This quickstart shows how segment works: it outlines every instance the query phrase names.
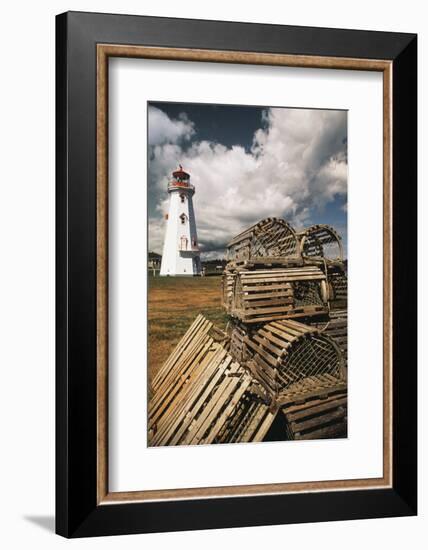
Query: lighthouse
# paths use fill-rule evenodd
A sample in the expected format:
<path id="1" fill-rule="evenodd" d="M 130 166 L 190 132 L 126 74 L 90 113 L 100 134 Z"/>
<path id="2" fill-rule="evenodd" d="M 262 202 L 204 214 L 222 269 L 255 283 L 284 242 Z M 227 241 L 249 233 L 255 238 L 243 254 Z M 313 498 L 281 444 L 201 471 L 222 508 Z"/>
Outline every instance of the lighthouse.
<path id="1" fill-rule="evenodd" d="M 178 169 L 174 171 L 168 184 L 169 202 L 169 211 L 166 217 L 167 221 L 160 274 L 162 276 L 192 276 L 201 274 L 201 268 L 200 255 L 197 237 L 196 224 L 192 198 L 195 192 L 195 188 L 190 182 L 190 175 L 179 165 Z"/>

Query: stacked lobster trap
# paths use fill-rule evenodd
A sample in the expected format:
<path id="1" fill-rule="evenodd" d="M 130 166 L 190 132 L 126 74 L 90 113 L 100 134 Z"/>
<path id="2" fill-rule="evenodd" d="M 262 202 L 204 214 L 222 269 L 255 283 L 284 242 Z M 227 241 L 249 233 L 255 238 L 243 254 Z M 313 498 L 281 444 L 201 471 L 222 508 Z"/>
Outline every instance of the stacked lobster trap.
<path id="1" fill-rule="evenodd" d="M 278 404 L 282 403 L 302 385 L 312 386 L 313 392 L 337 384 L 346 386 L 347 315 L 347 277 L 340 235 L 329 225 L 313 225 L 298 233 L 284 219 L 269 218 L 259 222 L 234 238 L 228 245 L 227 262 L 222 281 L 222 304 L 231 318 L 228 331 L 231 339 L 231 354 L 239 360 L 244 361 L 266 390 L 272 400 Z"/>
<path id="2" fill-rule="evenodd" d="M 227 246 L 227 264 L 222 277 L 222 303 L 229 317 L 226 332 L 221 331 L 200 315 L 186 333 L 153 382 L 153 397 L 149 405 L 149 445 L 170 445 L 245 442 L 253 441 L 345 437 L 347 432 L 347 275 L 340 235 L 328 225 L 314 225 L 298 233 L 283 219 L 269 218 L 261 221 L 235 237 Z"/>

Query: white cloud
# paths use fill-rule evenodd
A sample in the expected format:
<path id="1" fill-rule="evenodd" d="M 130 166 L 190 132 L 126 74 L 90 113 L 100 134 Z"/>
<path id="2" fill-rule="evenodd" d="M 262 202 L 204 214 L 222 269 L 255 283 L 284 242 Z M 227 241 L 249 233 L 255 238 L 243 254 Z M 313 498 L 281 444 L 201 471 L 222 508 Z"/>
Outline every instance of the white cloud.
<path id="1" fill-rule="evenodd" d="M 263 126 L 254 133 L 251 152 L 238 145 L 229 148 L 217 143 L 195 140 L 186 148 L 180 140 L 190 138 L 195 130 L 191 121 L 171 121 L 159 108 L 149 120 L 151 125 L 160 122 L 160 129 L 150 128 L 149 135 L 156 137 L 150 150 L 150 160 L 149 171 L 151 190 L 156 196 L 156 211 L 159 218 L 167 210 L 166 180 L 179 161 L 190 173 L 196 189 L 194 198 L 198 235 L 202 249 L 207 251 L 222 250 L 227 242 L 236 234 L 264 217 L 273 216 L 284 217 L 297 227 L 310 223 L 311 210 L 321 208 L 338 195 L 346 199 L 347 185 L 347 164 L 346 151 L 347 119 L 346 112 L 271 108 L 263 113 Z M 150 231 L 150 248 L 162 253 L 163 225 L 159 220 Z M 176 130 L 177 139 L 171 138 Z M 187 127 L 178 126 L 181 122 Z"/>
<path id="2" fill-rule="evenodd" d="M 187 117 L 184 113 L 179 116 L 179 119 L 170 119 L 163 111 L 151 105 L 148 110 L 148 122 L 149 130 L 148 134 L 149 145 L 153 146 L 179 142 L 182 139 L 187 140 L 191 138 L 195 131 L 193 122 L 189 121 Z"/>
<path id="3" fill-rule="evenodd" d="M 151 217 L 153 218 L 149 218 L 148 228 L 149 236 L 149 251 L 153 251 L 161 253 L 163 246 L 163 240 L 165 227 L 164 218 L 155 218 Z"/>

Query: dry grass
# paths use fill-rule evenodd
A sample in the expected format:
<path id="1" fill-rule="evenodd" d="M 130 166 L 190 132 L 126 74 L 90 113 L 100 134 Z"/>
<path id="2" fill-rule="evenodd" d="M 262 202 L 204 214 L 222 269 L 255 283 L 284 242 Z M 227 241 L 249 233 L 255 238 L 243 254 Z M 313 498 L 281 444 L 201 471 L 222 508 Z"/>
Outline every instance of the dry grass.
<path id="1" fill-rule="evenodd" d="M 200 313 L 215 323 L 221 328 L 225 328 L 227 320 L 220 303 L 220 292 L 221 278 L 217 276 L 207 277 L 149 277 L 148 302 L 148 318 L 149 322 L 148 345 L 149 381 L 157 372 L 196 317 Z"/>

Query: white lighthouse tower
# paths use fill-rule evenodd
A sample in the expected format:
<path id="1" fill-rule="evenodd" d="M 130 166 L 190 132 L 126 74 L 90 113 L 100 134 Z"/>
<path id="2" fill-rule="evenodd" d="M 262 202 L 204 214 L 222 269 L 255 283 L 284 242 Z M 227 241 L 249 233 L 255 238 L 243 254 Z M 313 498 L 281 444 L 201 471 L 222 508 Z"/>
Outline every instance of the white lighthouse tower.
<path id="1" fill-rule="evenodd" d="M 187 276 L 200 275 L 201 269 L 200 254 L 198 244 L 195 217 L 192 198 L 195 192 L 194 186 L 190 184 L 190 175 L 184 171 L 180 164 L 178 169 L 172 173 L 172 177 L 168 184 L 168 191 L 170 199 L 169 206 L 169 212 L 166 217 L 167 222 L 160 273 L 161 276 Z"/>

